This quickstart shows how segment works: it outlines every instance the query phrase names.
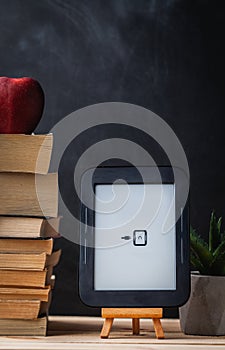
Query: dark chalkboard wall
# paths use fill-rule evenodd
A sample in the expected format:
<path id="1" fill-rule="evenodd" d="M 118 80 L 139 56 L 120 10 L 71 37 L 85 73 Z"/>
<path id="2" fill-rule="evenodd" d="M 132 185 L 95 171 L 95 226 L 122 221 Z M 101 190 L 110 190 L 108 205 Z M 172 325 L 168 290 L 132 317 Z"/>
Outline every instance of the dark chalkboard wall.
<path id="1" fill-rule="evenodd" d="M 148 108 L 162 117 L 174 130 L 182 143 L 188 158 L 191 175 L 191 221 L 193 226 L 200 229 L 203 235 L 207 234 L 210 211 L 214 208 L 219 215 L 225 215 L 225 97 L 225 81 L 224 30 L 225 14 L 224 1 L 192 0 L 81 0 L 38 0 L 0 0 L 0 76 L 32 76 L 39 80 L 45 92 L 46 102 L 44 114 L 36 132 L 41 133 L 47 132 L 61 119 L 73 111 L 91 104 L 110 101 L 128 102 Z M 85 307 L 79 300 L 77 286 L 77 278 L 78 246 L 62 238 L 55 244 L 63 249 L 62 261 L 56 270 L 57 280 L 51 312 L 55 314 L 97 314 L 98 310 Z M 86 148 L 85 139 L 94 142 L 109 135 L 117 136 L 121 129 L 113 129 L 101 128 L 98 132 L 93 131 L 73 144 L 65 156 L 68 160 L 62 163 L 60 171 L 60 186 L 62 193 L 70 199 L 70 190 L 67 185 L 67 177 L 73 165 L 71 158 Z M 79 203 L 71 201 L 75 211 L 79 212 Z"/>

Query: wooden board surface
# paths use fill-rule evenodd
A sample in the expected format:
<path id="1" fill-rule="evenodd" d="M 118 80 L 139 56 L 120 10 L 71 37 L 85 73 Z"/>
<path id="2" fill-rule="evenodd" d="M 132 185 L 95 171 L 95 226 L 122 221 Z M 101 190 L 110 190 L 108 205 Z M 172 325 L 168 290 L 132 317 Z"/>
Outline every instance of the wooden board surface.
<path id="1" fill-rule="evenodd" d="M 102 308 L 102 317 L 105 318 L 162 318 L 163 312 L 162 308 Z"/>
<path id="2" fill-rule="evenodd" d="M 225 350 L 225 337 L 198 337 L 188 336 L 181 333 L 179 325 L 179 320 L 171 320 L 163 319 L 162 322 L 166 339 L 156 340 L 151 320 L 140 320 L 140 336 L 132 335 L 131 324 L 131 320 L 125 319 L 119 319 L 115 320 L 109 339 L 100 339 L 100 333 L 103 322 L 103 319 L 94 317 L 66 317 L 52 316 L 49 318 L 48 337 L 0 337 L 0 349 L 52 349 L 56 350 L 61 349 L 135 349 L 164 350 L 207 350 Z"/>

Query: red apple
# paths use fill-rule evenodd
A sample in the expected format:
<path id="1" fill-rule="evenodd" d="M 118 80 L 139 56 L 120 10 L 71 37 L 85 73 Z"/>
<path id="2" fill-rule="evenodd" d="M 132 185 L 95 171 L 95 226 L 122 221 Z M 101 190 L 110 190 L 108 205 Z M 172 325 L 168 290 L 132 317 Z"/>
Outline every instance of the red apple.
<path id="1" fill-rule="evenodd" d="M 43 112 L 44 104 L 44 93 L 38 81 L 28 77 L 16 78 L 0 77 L 0 133 L 5 134 L 23 133 L 27 134 L 32 133 L 40 120 Z"/>

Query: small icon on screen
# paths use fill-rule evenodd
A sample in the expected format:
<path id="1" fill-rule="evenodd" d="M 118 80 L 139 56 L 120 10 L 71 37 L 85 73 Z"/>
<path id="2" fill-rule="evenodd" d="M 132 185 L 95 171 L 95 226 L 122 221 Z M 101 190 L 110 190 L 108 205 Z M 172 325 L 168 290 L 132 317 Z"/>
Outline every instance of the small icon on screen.
<path id="1" fill-rule="evenodd" d="M 136 246 L 145 246 L 147 243 L 147 231 L 145 230 L 135 230 L 133 233 L 133 244 Z"/>

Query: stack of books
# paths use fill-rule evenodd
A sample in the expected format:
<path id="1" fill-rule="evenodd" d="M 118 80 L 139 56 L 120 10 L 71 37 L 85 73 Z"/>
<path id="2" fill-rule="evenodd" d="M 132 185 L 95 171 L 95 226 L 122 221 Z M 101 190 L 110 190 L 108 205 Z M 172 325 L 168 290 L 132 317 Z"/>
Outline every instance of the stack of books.
<path id="1" fill-rule="evenodd" d="M 58 230 L 59 226 L 58 207 L 58 183 L 57 174 L 48 173 L 53 145 L 53 135 L 5 135 L 1 134 L 0 139 L 0 335 L 46 335 L 48 310 L 50 305 L 52 292 L 54 285 L 53 267 L 57 264 L 60 258 L 61 250 L 53 251 L 53 239 L 59 236 Z"/>

